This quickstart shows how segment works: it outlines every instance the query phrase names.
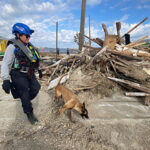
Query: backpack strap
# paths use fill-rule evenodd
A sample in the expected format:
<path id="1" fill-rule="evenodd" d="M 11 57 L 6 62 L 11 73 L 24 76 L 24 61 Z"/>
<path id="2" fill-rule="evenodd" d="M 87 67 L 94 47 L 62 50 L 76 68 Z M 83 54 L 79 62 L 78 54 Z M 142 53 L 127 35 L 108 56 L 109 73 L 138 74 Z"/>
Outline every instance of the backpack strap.
<path id="1" fill-rule="evenodd" d="M 31 49 L 29 49 L 21 42 L 16 39 L 11 39 L 10 38 L 9 43 L 13 43 L 13 44 L 21 49 L 31 62 L 34 61 L 34 58 L 30 50 Z"/>

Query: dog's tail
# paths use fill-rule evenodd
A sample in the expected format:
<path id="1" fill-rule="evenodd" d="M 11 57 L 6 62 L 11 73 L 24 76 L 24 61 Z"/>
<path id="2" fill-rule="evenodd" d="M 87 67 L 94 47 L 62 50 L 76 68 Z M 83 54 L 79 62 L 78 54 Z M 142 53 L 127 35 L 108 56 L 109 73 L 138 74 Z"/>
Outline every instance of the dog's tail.
<path id="1" fill-rule="evenodd" d="M 58 81 L 57 86 L 59 85 L 62 78 L 68 74 L 66 73 L 62 75 Z"/>

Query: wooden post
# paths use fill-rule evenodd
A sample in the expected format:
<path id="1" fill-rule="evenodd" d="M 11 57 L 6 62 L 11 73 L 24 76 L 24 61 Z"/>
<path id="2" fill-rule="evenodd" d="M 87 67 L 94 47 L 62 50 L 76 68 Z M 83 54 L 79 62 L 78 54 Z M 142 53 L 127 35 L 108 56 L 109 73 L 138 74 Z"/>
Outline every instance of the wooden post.
<path id="1" fill-rule="evenodd" d="M 58 51 L 58 22 L 56 22 L 56 62 L 57 60 L 57 56 L 59 52 Z"/>
<path id="2" fill-rule="evenodd" d="M 104 48 L 106 45 L 111 49 L 114 50 L 115 46 L 117 42 L 117 36 L 115 35 L 108 34 L 108 32 L 107 28 L 105 24 L 102 24 L 103 29 L 105 33 L 105 37 L 103 45 Z"/>
<path id="3" fill-rule="evenodd" d="M 90 23 L 90 15 L 89 18 L 89 46 L 91 46 L 91 41 L 90 38 L 91 40 L 91 36 Z"/>
<path id="4" fill-rule="evenodd" d="M 117 43 L 120 44 L 121 44 L 120 38 L 120 34 L 121 24 L 120 22 L 116 22 L 117 35 L 118 36 L 117 39 Z"/>
<path id="5" fill-rule="evenodd" d="M 105 33 L 105 37 L 108 36 L 108 32 L 105 24 L 102 24 L 103 29 Z"/>
<path id="6" fill-rule="evenodd" d="M 84 40 L 84 32 L 85 18 L 86 4 L 86 0 L 82 0 L 82 9 L 81 14 L 80 27 L 79 41 L 79 50 L 82 51 L 82 48 Z"/>

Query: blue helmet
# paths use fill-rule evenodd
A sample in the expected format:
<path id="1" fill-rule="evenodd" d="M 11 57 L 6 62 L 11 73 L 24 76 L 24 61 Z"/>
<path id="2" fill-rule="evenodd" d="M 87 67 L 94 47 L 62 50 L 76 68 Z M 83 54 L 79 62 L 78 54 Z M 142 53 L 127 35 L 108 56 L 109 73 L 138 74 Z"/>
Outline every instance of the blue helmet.
<path id="1" fill-rule="evenodd" d="M 12 30 L 13 35 L 14 34 L 18 32 L 20 35 L 23 34 L 31 35 L 31 34 L 35 31 L 31 29 L 26 25 L 22 23 L 17 23 L 13 25 Z"/>

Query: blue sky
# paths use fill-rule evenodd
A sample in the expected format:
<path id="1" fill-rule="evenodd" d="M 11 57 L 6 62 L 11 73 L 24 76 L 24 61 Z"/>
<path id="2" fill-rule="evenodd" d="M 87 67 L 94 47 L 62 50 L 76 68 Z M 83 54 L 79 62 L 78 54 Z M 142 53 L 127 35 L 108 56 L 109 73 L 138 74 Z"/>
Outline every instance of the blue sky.
<path id="1" fill-rule="evenodd" d="M 59 40 L 58 47 L 63 48 L 78 48 L 77 44 L 74 41 L 74 35 L 80 31 L 80 24 L 81 6 L 82 0 L 0 0 L 0 11 L 1 9 L 0 18 L 0 36 L 8 38 L 12 38 L 11 29 L 14 23 L 21 22 L 25 23 L 35 30 L 35 33 L 32 35 L 31 40 L 32 43 L 37 46 L 51 47 L 55 47 L 55 43 L 56 33 L 55 34 L 56 26 L 56 21 L 58 21 L 59 27 L 58 26 L 59 36 Z M 150 0 L 91 0 L 87 0 L 86 11 L 85 34 L 88 34 L 88 19 L 90 15 L 91 21 L 91 34 L 92 38 L 98 37 L 104 40 L 104 33 L 101 24 L 105 23 L 107 27 L 110 34 L 116 34 L 116 30 L 115 23 L 120 20 L 122 26 L 121 31 L 122 35 L 146 17 L 150 17 Z M 131 34 L 131 40 L 134 41 L 145 36 L 146 35 L 150 35 L 150 18 L 146 21 L 135 30 Z"/>

